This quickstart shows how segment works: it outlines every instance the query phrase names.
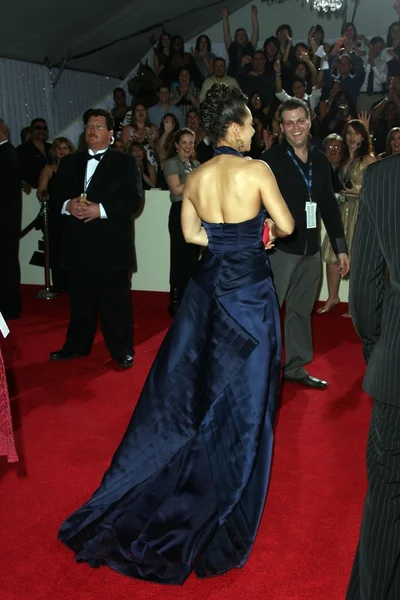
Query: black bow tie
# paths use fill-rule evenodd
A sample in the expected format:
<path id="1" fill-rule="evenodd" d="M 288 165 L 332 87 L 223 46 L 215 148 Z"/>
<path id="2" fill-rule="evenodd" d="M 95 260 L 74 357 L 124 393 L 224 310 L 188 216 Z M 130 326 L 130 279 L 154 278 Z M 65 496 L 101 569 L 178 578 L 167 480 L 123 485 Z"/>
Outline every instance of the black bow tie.
<path id="1" fill-rule="evenodd" d="M 105 153 L 101 153 L 99 154 L 92 155 L 88 154 L 87 157 L 88 161 L 94 159 L 98 161 L 100 161 L 102 158 L 104 154 Z"/>

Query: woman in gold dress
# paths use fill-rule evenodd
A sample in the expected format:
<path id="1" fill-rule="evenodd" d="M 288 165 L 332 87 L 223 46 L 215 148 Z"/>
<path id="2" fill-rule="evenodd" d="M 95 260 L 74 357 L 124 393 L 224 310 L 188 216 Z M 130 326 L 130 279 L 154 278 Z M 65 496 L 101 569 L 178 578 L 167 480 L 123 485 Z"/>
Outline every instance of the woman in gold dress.
<path id="1" fill-rule="evenodd" d="M 362 185 L 364 173 L 367 166 L 376 160 L 373 154 L 371 141 L 368 129 L 368 119 L 351 119 L 346 125 L 343 132 L 343 144 L 341 165 L 339 175 L 343 188 L 338 198 L 349 253 L 351 257 L 351 247 L 358 210 L 358 200 Z M 339 295 L 340 275 L 337 269 L 337 258 L 332 249 L 327 234 L 322 245 L 322 259 L 327 265 L 327 279 L 329 296 L 324 305 L 316 312 L 324 314 L 340 303 Z M 342 316 L 350 317 L 350 313 L 346 313 Z"/>

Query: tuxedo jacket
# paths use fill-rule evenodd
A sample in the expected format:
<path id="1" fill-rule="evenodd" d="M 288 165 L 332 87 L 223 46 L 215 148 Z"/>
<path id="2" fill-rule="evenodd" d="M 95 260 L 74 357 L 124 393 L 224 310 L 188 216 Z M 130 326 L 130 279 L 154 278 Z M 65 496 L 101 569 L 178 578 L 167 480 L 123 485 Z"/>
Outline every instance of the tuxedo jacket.
<path id="1" fill-rule="evenodd" d="M 16 149 L 9 141 L 0 145 L 0 238 L 12 235 L 19 235 L 21 228 L 22 205 L 21 174 L 20 166 Z"/>
<path id="2" fill-rule="evenodd" d="M 365 174 L 359 202 L 359 213 L 351 250 L 350 301 L 351 312 L 356 329 L 363 343 L 367 366 L 363 386 L 366 392 L 376 400 L 393 405 L 400 406 L 400 366 L 399 362 L 400 344 L 400 155 L 394 155 L 369 166 Z"/>
<path id="3" fill-rule="evenodd" d="M 86 191 L 87 199 L 92 202 L 102 204 L 108 218 L 97 218 L 87 224 L 71 215 L 62 215 L 61 240 L 61 268 L 65 270 L 130 270 L 133 266 L 132 215 L 139 209 L 142 196 L 142 188 L 140 168 L 134 157 L 108 149 L 97 167 Z M 64 202 L 80 196 L 84 191 L 86 169 L 88 156 L 86 152 L 79 152 L 62 158 L 53 182 L 51 200 L 53 210 L 61 213 Z"/>

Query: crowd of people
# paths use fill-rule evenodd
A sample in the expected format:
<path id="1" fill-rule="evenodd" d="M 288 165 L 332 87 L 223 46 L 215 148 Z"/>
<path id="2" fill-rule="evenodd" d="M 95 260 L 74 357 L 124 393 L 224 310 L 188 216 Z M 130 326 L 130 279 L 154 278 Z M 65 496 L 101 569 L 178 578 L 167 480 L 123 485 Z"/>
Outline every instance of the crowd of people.
<path id="1" fill-rule="evenodd" d="M 310 374 L 305 367 L 313 358 L 311 315 L 320 279 L 319 215 L 328 231 L 322 245 L 322 258 L 326 262 L 329 297 L 318 313 L 325 314 L 338 305 L 340 280 L 348 274 L 354 235 L 357 258 L 352 296 L 367 361 L 379 337 L 386 257 L 396 236 L 397 214 L 392 182 L 397 183 L 397 167 L 389 157 L 400 152 L 400 22 L 391 24 L 386 38 L 359 36 L 354 24 L 346 22 L 336 43 L 327 46 L 321 25 L 311 27 L 306 43 L 292 44 L 292 27 L 283 23 L 259 50 L 257 8 L 252 6 L 252 37 L 241 27 L 231 36 L 228 9 L 223 9 L 223 35 L 230 63 L 212 54 L 210 38 L 201 34 L 193 52 L 185 52 L 183 38 L 163 33 L 154 54 L 154 69 L 160 81 L 156 105 L 134 102 L 129 108 L 123 88 L 114 89 L 114 110 L 88 109 L 83 116 L 84 129 L 77 152 L 68 138 L 58 137 L 49 144 L 46 121 L 36 117 L 21 133 L 21 144 L 16 150 L 9 144 L 7 125 L 0 119 L 1 198 L 0 253 L 6 278 L 0 298 L 0 309 L 6 318 L 18 318 L 21 309 L 18 293 L 18 221 L 21 216 L 21 189 L 49 205 L 49 233 L 54 285 L 69 294 L 70 318 L 63 347 L 50 353 L 50 360 L 65 361 L 90 354 L 99 316 L 106 348 L 121 369 L 134 365 L 133 317 L 130 282 L 133 259 L 132 219 L 143 200 L 143 190 L 161 187 L 170 191 L 171 285 L 170 314 L 175 318 L 152 366 L 133 417 L 98 491 L 62 525 L 58 536 L 77 554 L 77 559 L 95 566 L 105 564 L 130 576 L 151 581 L 182 584 L 193 570 L 200 576 L 216 575 L 245 564 L 258 529 L 267 491 L 272 452 L 273 428 L 281 377 L 280 306 L 286 301 L 284 381 L 324 391 L 329 383 Z M 374 571 L 373 588 L 398 593 L 397 555 L 393 550 L 390 565 L 373 548 L 395 548 L 385 515 L 397 526 L 398 508 L 393 503 L 398 450 L 378 443 L 383 431 L 391 442 L 399 421 L 397 408 L 388 413 L 387 404 L 397 404 L 386 378 L 386 348 L 366 380 L 375 402 L 369 449 L 370 481 L 362 531 L 347 598 L 383 598 L 383 592 L 363 593 L 370 586 L 369 567 Z M 377 204 L 374 183 L 377 177 L 394 220 L 378 218 L 387 239 L 370 223 Z M 363 261 L 363 227 L 373 245 L 372 260 Z M 358 230 L 354 234 L 362 185 L 366 198 Z M 374 476 L 384 456 L 384 475 Z M 398 312 L 394 301 L 390 305 L 393 322 Z M 363 304 L 364 286 L 369 295 Z"/>
<path id="2" fill-rule="evenodd" d="M 114 105 L 112 112 L 114 123 L 112 148 L 135 157 L 140 167 L 143 190 L 160 189 L 169 190 L 172 204 L 169 228 L 175 232 L 174 222 L 178 222 L 183 185 L 188 172 L 212 158 L 214 151 L 212 143 L 200 125 L 199 106 L 214 83 L 224 83 L 242 90 L 246 94 L 255 129 L 249 156 L 256 159 L 282 139 L 279 106 L 291 97 L 303 100 L 311 111 L 312 125 L 309 138 L 316 147 L 327 150 L 328 158 L 332 155 L 328 146 L 333 143 L 337 148 L 332 164 L 334 185 L 345 226 L 346 239 L 350 246 L 357 210 L 357 198 L 365 168 L 370 162 L 400 151 L 400 22 L 391 23 L 385 39 L 378 35 L 369 39 L 358 33 L 354 23 L 344 23 L 337 41 L 331 45 L 326 43 L 324 29 L 318 24 L 311 27 L 306 41 L 292 45 L 293 31 L 289 24 L 282 25 L 260 45 L 257 9 L 254 5 L 251 9 L 252 29 L 250 36 L 242 27 L 231 34 L 228 9 L 222 9 L 223 35 L 229 62 L 213 53 L 211 41 L 207 35 L 200 35 L 190 52 L 185 51 L 183 37 L 163 32 L 154 50 L 154 71 L 159 81 L 156 104 L 148 106 L 146 101 L 129 103 L 124 88 L 116 88 L 113 93 Z M 52 177 L 62 156 L 75 150 L 67 138 L 56 138 L 49 144 L 47 126 L 43 119 L 37 117 L 21 133 L 21 145 L 17 148 L 24 191 L 28 193 L 36 187 L 39 200 L 48 197 L 52 184 Z M 171 315 L 175 313 L 190 273 L 189 265 L 196 253 L 190 250 L 191 259 L 180 259 L 184 254 L 175 238 L 171 252 Z M 320 313 L 325 314 L 339 302 L 336 259 L 326 238 L 323 249 L 323 258 L 327 265 L 329 296 Z M 57 266 L 57 227 L 53 224 L 53 283 L 62 291 L 66 285 Z M 192 155 L 188 155 L 182 144 L 191 137 Z M 78 143 L 78 151 L 87 149 L 83 133 Z"/>

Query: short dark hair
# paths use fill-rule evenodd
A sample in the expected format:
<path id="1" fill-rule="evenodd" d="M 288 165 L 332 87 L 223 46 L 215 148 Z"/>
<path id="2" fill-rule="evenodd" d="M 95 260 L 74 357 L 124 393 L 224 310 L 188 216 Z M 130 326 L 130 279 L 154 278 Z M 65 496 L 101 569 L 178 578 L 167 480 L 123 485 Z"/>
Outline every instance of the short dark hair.
<path id="1" fill-rule="evenodd" d="M 294 48 L 295 52 L 297 49 L 297 48 L 301 47 L 305 49 L 307 51 L 308 51 L 308 47 L 307 44 L 303 43 L 304 42 L 300 42 L 296 44 Z"/>
<path id="2" fill-rule="evenodd" d="M 226 60 L 222 57 L 215 57 L 213 61 L 213 65 L 214 65 L 216 61 L 222 61 L 226 67 Z"/>
<path id="3" fill-rule="evenodd" d="M 305 111 L 307 118 L 310 118 L 310 110 L 307 104 L 302 100 L 295 98 L 290 98 L 283 103 L 279 108 L 279 120 L 282 124 L 283 118 L 283 112 L 288 111 L 295 110 L 301 108 Z"/>
<path id="4" fill-rule="evenodd" d="M 235 122 L 240 125 L 244 125 L 244 120 L 248 113 L 247 103 L 248 99 L 239 89 L 228 86 L 224 84 L 214 84 L 211 89 L 207 92 L 206 97 L 200 105 L 200 124 L 202 128 L 207 134 L 211 142 L 215 144 L 219 140 L 224 138 L 230 125 Z"/>
<path id="5" fill-rule="evenodd" d="M 47 125 L 46 119 L 38 117 L 32 120 L 30 124 L 30 128 L 32 128 L 34 127 L 36 123 L 43 122 Z"/>
<path id="6" fill-rule="evenodd" d="M 126 94 L 125 90 L 121 87 L 116 87 L 115 89 L 114 87 L 113 94 L 115 94 L 117 92 L 122 92 L 125 96 Z"/>
<path id="7" fill-rule="evenodd" d="M 112 116 L 111 112 L 104 109 L 98 108 L 91 108 L 84 112 L 83 119 L 84 125 L 86 125 L 91 117 L 104 117 L 107 124 L 107 128 L 109 131 L 114 130 L 115 125 L 113 116 Z"/>
<path id="8" fill-rule="evenodd" d="M 161 89 L 165 89 L 164 88 L 168 90 L 169 92 L 170 90 L 170 86 L 169 88 L 168 84 L 162 83 L 160 84 L 159 84 L 156 91 L 157 91 L 157 95 L 161 90 Z"/>
<path id="9" fill-rule="evenodd" d="M 199 119 L 200 117 L 200 115 L 199 110 L 193 107 L 191 108 L 187 111 L 187 115 L 186 116 L 190 114 L 188 113 L 192 113 L 195 114 Z"/>
<path id="10" fill-rule="evenodd" d="M 307 87 L 307 83 L 305 79 L 303 77 L 299 76 L 294 76 L 292 79 L 292 83 L 298 82 L 302 84 L 306 89 Z"/>
<path id="11" fill-rule="evenodd" d="M 370 41 L 370 45 L 374 45 L 378 43 L 380 43 L 385 44 L 385 43 L 384 39 L 380 36 L 373 36 Z"/>

